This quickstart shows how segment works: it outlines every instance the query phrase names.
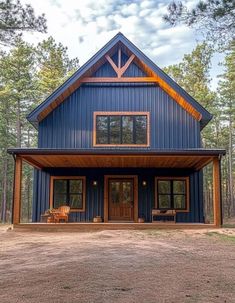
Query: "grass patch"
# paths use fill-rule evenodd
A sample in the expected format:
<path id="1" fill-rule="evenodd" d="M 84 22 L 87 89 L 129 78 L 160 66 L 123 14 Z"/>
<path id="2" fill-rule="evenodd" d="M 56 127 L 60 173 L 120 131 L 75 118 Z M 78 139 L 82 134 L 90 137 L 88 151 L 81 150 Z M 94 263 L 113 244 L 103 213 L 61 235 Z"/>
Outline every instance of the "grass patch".
<path id="1" fill-rule="evenodd" d="M 227 235 L 216 232 L 207 232 L 206 235 L 210 237 L 214 237 L 212 236 L 216 237 L 221 240 L 228 242 L 233 243 L 235 244 L 235 236 L 231 235 Z"/>
<path id="2" fill-rule="evenodd" d="M 235 224 L 223 224 L 223 226 L 221 227 L 226 228 L 235 228 Z"/>

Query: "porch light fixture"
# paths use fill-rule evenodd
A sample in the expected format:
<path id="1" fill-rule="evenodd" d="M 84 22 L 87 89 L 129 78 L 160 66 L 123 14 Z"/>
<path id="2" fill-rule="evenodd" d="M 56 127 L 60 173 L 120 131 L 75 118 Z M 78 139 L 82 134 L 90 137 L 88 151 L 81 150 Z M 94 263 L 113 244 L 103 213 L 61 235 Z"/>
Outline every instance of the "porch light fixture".
<path id="1" fill-rule="evenodd" d="M 143 181 L 142 182 L 142 186 L 146 187 L 147 183 L 145 180 Z"/>
<path id="2" fill-rule="evenodd" d="M 97 186 L 98 183 L 95 179 L 92 184 L 94 187 Z"/>

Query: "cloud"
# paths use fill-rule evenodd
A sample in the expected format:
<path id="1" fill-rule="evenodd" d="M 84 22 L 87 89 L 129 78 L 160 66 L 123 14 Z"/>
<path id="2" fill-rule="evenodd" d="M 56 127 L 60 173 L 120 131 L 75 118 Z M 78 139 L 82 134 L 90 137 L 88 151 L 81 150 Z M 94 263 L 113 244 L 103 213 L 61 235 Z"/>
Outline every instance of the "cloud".
<path id="1" fill-rule="evenodd" d="M 21 0 L 22 3 L 29 3 L 34 7 L 37 14 L 45 13 L 48 21 L 48 35 L 52 35 L 56 40 L 61 42 L 68 47 L 70 57 L 78 57 L 81 64 L 85 63 L 88 59 L 113 37 L 119 30 L 158 65 L 162 67 L 179 62 L 185 53 L 190 53 L 196 44 L 195 32 L 185 26 L 181 26 L 171 27 L 163 21 L 162 17 L 167 11 L 167 7 L 170 1 L 160 0 L 77 0 L 42 0 L 38 1 L 30 0 Z M 26 35 L 28 41 L 37 43 L 42 39 L 46 39 L 45 35 L 35 33 Z M 198 0 L 189 0 L 187 3 L 191 8 Z"/>

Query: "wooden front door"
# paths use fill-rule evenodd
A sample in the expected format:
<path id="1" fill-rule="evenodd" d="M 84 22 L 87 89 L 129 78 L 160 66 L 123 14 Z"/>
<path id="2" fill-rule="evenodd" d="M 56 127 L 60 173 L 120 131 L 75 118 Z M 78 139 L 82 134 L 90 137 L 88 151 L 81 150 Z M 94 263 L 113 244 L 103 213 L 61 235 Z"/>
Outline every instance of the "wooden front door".
<path id="1" fill-rule="evenodd" d="M 109 215 L 109 220 L 122 221 L 133 221 L 134 219 L 134 179 L 132 178 L 128 179 L 128 178 L 123 179 L 117 178 L 119 179 L 109 179 L 108 182 L 108 203 L 109 205 L 108 209 Z"/>

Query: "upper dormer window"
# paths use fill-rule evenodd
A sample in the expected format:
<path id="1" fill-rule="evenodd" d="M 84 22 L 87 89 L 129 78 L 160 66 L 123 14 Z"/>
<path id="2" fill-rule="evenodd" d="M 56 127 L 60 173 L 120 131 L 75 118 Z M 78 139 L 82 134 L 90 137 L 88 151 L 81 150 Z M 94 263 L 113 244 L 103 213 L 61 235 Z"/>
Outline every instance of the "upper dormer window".
<path id="1" fill-rule="evenodd" d="M 149 112 L 94 112 L 94 134 L 93 138 L 94 142 L 94 146 L 106 146 L 104 145 L 113 146 L 149 146 Z"/>

